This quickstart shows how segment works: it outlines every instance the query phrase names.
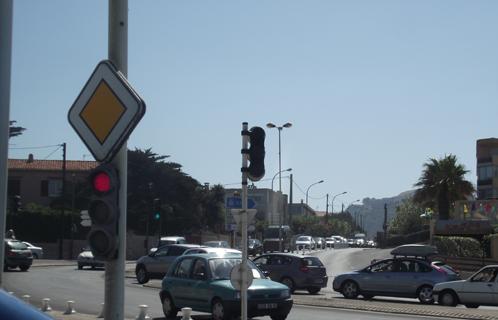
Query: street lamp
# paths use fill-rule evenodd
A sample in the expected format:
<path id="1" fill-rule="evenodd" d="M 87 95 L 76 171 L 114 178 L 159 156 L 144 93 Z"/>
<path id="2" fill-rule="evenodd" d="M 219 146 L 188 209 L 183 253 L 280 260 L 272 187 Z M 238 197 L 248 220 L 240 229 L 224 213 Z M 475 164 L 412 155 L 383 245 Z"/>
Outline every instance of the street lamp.
<path id="1" fill-rule="evenodd" d="M 332 199 L 331 206 L 331 212 L 333 216 L 334 210 L 334 201 L 337 196 L 342 195 L 347 193 L 347 191 L 344 191 L 344 192 L 334 195 Z"/>
<path id="2" fill-rule="evenodd" d="M 293 125 L 290 123 L 285 123 L 284 125 L 280 126 L 276 126 L 276 125 L 272 123 L 268 123 L 266 126 L 271 129 L 272 128 L 276 128 L 278 129 L 279 137 L 279 173 L 278 171 L 279 177 L 279 190 L 281 193 L 281 174 L 282 170 L 281 169 L 281 132 L 283 129 L 284 128 L 289 128 Z"/>
<path id="3" fill-rule="evenodd" d="M 324 181 L 325 180 L 321 180 L 317 182 L 312 184 L 307 188 L 306 193 L 306 205 L 308 205 L 308 195 L 309 189 L 313 186 L 317 184 L 323 183 Z"/>
<path id="4" fill-rule="evenodd" d="M 275 177 L 281 173 L 282 172 L 287 172 L 292 171 L 292 168 L 288 168 L 288 169 L 277 172 L 272 179 L 271 186 L 272 192 L 273 190 L 273 184 Z"/>

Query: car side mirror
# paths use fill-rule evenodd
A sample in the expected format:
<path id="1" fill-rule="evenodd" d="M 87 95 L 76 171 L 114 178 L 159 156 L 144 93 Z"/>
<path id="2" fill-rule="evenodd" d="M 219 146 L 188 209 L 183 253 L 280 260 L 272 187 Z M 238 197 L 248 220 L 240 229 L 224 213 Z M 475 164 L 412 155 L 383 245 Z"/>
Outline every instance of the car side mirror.
<path id="1" fill-rule="evenodd" d="M 267 277 L 269 277 L 270 273 L 271 272 L 264 270 L 266 271 L 262 271 L 264 276 Z"/>

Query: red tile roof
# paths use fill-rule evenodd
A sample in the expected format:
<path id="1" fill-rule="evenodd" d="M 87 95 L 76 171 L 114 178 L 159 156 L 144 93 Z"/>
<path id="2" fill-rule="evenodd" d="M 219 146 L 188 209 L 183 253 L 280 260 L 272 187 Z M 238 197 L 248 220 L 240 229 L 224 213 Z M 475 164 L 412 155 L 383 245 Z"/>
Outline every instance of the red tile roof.
<path id="1" fill-rule="evenodd" d="M 8 159 L 8 170 L 23 170 L 44 171 L 48 171 L 61 170 L 63 162 L 62 160 L 34 160 L 30 162 L 26 159 Z M 66 171 L 87 171 L 97 167 L 99 163 L 95 161 L 82 161 L 66 160 Z"/>

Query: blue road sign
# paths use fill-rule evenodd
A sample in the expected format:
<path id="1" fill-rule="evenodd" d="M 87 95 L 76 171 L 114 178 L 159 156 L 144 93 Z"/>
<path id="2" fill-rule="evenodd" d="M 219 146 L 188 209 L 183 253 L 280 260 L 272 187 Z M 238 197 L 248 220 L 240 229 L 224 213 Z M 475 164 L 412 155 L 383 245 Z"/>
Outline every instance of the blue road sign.
<path id="1" fill-rule="evenodd" d="M 228 208 L 234 208 L 234 209 L 238 208 L 242 208 L 242 198 L 240 197 L 227 197 L 226 206 Z M 251 209 L 255 207 L 256 206 L 256 202 L 253 199 L 249 198 L 248 199 L 248 209 Z"/>

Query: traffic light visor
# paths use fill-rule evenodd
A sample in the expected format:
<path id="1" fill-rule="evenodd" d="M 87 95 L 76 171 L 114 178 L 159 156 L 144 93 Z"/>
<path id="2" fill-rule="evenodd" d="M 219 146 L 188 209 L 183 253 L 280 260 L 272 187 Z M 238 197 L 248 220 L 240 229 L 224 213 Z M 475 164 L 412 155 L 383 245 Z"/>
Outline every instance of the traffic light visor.
<path id="1" fill-rule="evenodd" d="M 105 172 L 100 172 L 96 174 L 95 174 L 92 182 L 94 190 L 101 193 L 106 193 L 110 191 L 111 189 L 111 180 L 109 175 Z"/>

